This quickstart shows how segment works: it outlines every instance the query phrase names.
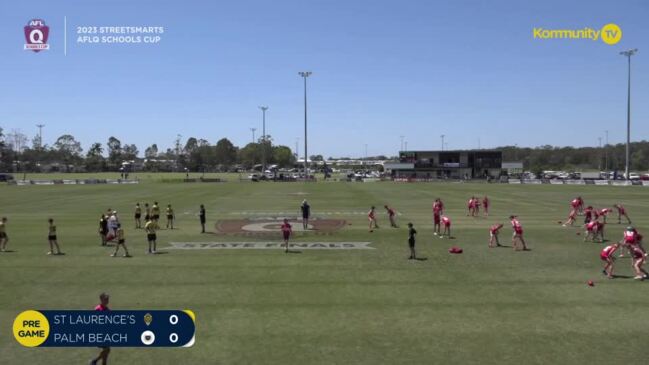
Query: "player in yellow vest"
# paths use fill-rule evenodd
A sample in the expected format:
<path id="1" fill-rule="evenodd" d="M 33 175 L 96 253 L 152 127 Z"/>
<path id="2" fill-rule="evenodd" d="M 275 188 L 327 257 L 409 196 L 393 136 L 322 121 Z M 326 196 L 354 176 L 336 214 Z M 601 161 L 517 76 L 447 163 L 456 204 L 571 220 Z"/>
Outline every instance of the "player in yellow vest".
<path id="1" fill-rule="evenodd" d="M 151 208 L 151 217 L 156 226 L 156 229 L 159 228 L 158 223 L 158 221 L 160 217 L 160 209 L 158 203 L 159 202 L 154 202 L 153 206 Z"/>
<path id="2" fill-rule="evenodd" d="M 156 252 L 156 229 L 157 225 L 156 224 L 153 220 L 149 220 L 145 225 L 145 230 L 147 234 L 148 248 L 148 253 L 151 254 L 155 254 Z"/>
<path id="3" fill-rule="evenodd" d="M 142 228 L 141 225 L 141 216 L 142 210 L 139 203 L 136 203 L 134 215 L 135 223 L 135 228 L 137 229 Z"/>
<path id="4" fill-rule="evenodd" d="M 124 249 L 125 253 L 124 253 L 123 257 L 131 257 L 128 251 L 127 247 L 125 243 L 125 236 L 124 229 L 120 226 L 122 225 L 118 223 L 116 232 L 117 240 L 116 248 L 114 252 L 111 256 L 114 257 L 116 256 L 121 245 Z"/>
<path id="5" fill-rule="evenodd" d="M 59 246 L 58 241 L 57 243 L 56 225 L 54 225 L 54 220 L 51 218 L 49 218 L 48 238 L 50 249 L 50 251 L 46 254 L 50 255 L 54 254 L 55 255 L 61 255 L 62 253 Z M 53 249 L 56 248 L 56 250 Z"/>
<path id="6" fill-rule="evenodd" d="M 174 223 L 175 217 L 174 212 L 170 204 L 169 204 L 166 209 L 166 216 L 167 220 L 166 227 L 168 229 L 174 229 L 173 225 Z"/>

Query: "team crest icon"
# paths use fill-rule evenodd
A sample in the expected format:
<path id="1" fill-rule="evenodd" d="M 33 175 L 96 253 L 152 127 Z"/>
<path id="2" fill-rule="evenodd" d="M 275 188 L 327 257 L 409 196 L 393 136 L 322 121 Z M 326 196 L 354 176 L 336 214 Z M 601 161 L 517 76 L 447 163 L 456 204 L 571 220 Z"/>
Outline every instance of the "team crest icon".
<path id="1" fill-rule="evenodd" d="M 144 321 L 147 326 L 149 326 L 152 322 L 153 318 L 151 314 L 150 313 L 146 313 L 144 317 Z"/>
<path id="2" fill-rule="evenodd" d="M 26 42 L 24 46 L 24 50 L 30 50 L 34 52 L 39 52 L 43 50 L 49 50 L 49 44 L 47 43 L 49 35 L 49 28 L 42 19 L 31 19 L 28 23 L 24 28 L 24 33 Z"/>

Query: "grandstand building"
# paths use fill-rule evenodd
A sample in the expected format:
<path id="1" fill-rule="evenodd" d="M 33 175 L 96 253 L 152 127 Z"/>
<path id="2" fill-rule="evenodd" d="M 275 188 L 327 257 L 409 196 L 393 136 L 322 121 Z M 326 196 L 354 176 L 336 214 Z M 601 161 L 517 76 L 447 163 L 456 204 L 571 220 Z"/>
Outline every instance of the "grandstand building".
<path id="1" fill-rule="evenodd" d="M 384 165 L 386 170 L 391 172 L 392 177 L 397 178 L 448 178 L 453 179 L 492 178 L 496 178 L 500 176 L 502 172 L 502 151 L 492 150 L 460 150 L 456 151 L 399 151 L 399 161 L 395 163 L 387 163 Z"/>

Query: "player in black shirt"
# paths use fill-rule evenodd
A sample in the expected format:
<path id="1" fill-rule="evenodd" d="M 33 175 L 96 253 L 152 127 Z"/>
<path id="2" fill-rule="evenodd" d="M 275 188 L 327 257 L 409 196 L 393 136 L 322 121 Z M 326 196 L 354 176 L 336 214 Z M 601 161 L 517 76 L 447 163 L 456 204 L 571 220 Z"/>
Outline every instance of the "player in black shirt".
<path id="1" fill-rule="evenodd" d="M 307 230 L 310 216 L 310 206 L 305 199 L 302 203 L 301 207 L 303 227 L 304 230 Z"/>
<path id="2" fill-rule="evenodd" d="M 410 251 L 410 255 L 409 259 L 416 259 L 415 248 L 415 237 L 417 233 L 417 232 L 414 228 L 412 223 L 408 223 L 408 242 Z"/>
<path id="3" fill-rule="evenodd" d="M 203 204 L 201 204 L 200 207 L 200 211 L 199 216 L 202 229 L 201 233 L 205 233 L 206 216 L 206 212 Z"/>
<path id="4" fill-rule="evenodd" d="M 99 224 L 99 232 L 101 239 L 101 245 L 106 247 L 107 243 L 108 225 L 108 219 L 103 213 L 100 217 Z"/>

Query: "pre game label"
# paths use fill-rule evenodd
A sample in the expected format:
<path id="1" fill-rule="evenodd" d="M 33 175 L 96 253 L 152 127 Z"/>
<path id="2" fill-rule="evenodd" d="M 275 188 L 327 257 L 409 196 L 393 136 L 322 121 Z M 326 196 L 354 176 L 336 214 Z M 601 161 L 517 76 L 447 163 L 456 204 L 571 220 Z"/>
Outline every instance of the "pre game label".
<path id="1" fill-rule="evenodd" d="M 192 311 L 42 311 L 30 310 L 19 314 L 15 319 L 13 329 L 16 340 L 22 345 L 28 347 L 145 347 L 189 347 L 193 345 L 195 332 L 195 317 Z"/>

